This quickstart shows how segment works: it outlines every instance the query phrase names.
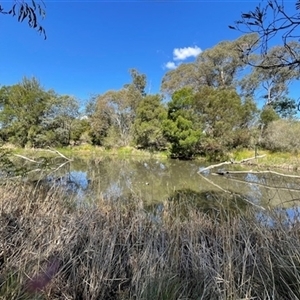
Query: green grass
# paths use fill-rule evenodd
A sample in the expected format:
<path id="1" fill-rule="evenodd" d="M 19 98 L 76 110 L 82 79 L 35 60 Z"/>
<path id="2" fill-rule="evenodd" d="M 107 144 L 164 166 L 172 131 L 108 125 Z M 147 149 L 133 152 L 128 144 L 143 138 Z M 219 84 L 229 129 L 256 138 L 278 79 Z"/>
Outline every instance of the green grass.
<path id="1" fill-rule="evenodd" d="M 155 157 L 161 159 L 166 159 L 168 156 L 167 152 L 152 152 L 145 150 L 140 150 L 133 147 L 124 147 L 108 149 L 87 144 L 81 144 L 83 145 L 60 148 L 56 148 L 59 152 L 68 157 L 71 158 L 77 157 L 83 159 L 92 159 L 104 156 L 131 157 Z M 270 167 L 291 169 L 298 170 L 300 167 L 300 154 L 287 152 L 274 152 L 258 149 L 257 153 L 260 156 L 264 155 L 264 157 L 259 157 L 251 162 L 262 167 Z M 48 150 L 50 149 L 25 149 L 9 147 L 14 154 L 23 155 L 32 158 L 43 157 L 50 158 L 58 155 Z M 229 154 L 229 158 L 235 161 L 242 161 L 243 159 L 247 159 L 251 157 L 255 157 L 255 151 L 247 149 L 238 149 L 240 150 L 233 151 Z M 198 157 L 197 160 L 205 161 L 205 157 Z"/>
<path id="2" fill-rule="evenodd" d="M 260 156 L 264 155 L 264 157 L 259 157 L 255 160 L 253 162 L 261 166 L 270 167 L 286 168 L 293 169 L 298 169 L 300 165 L 300 155 L 295 153 L 285 152 L 273 152 L 265 150 L 262 150 L 258 149 L 258 155 Z M 240 161 L 251 157 L 255 157 L 255 151 L 251 150 L 243 149 L 244 150 L 239 150 L 231 153 L 231 158 L 232 158 L 236 161 Z"/>

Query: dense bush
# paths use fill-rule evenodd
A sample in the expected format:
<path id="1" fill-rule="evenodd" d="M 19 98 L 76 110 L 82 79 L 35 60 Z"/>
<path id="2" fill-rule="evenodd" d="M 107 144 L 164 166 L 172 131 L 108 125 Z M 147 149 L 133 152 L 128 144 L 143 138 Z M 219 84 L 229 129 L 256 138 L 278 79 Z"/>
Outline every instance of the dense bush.
<path id="1" fill-rule="evenodd" d="M 300 122 L 293 120 L 284 120 L 280 119 L 272 122 L 268 124 L 268 126 L 264 132 L 262 144 L 265 148 L 274 151 L 289 151 L 294 152 L 299 150 L 300 144 Z"/>

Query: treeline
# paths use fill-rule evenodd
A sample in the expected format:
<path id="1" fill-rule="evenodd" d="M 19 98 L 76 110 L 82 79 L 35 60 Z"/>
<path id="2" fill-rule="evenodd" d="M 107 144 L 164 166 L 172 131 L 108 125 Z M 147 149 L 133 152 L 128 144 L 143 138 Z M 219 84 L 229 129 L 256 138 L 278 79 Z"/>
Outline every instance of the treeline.
<path id="1" fill-rule="evenodd" d="M 65 146 L 84 143 L 102 146 L 107 148 L 127 146 L 131 146 L 152 151 L 167 151 L 171 157 L 188 159 L 200 155 L 206 155 L 213 159 L 218 159 L 234 148 L 253 147 L 257 145 L 275 150 L 292 150 L 298 147 L 297 137 L 290 143 L 281 141 L 276 128 L 283 128 L 286 123 L 295 118 L 297 107 L 295 100 L 288 98 L 288 82 L 299 78 L 299 72 L 285 68 L 276 69 L 252 68 L 244 63 L 240 48 L 255 42 L 256 35 L 245 35 L 234 41 L 224 41 L 215 46 L 200 53 L 195 62 L 182 64 L 175 69 L 167 72 L 162 79 L 161 94 L 146 94 L 147 80 L 146 76 L 135 69 L 130 70 L 132 81 L 119 90 L 113 90 L 93 97 L 84 108 L 80 107 L 78 100 L 68 95 L 59 95 L 52 90 L 46 91 L 35 78 L 25 78 L 17 85 L 0 87 L 0 140 L 4 143 L 10 143 L 22 147 L 30 147 Z M 287 55 L 282 47 L 273 47 L 268 53 L 270 61 L 275 63 L 279 52 Z M 300 125 L 295 120 L 290 128 L 297 132 Z M 257 103 L 262 100 L 264 101 L 262 108 L 258 110 Z M 260 57 L 252 56 L 253 62 Z"/>

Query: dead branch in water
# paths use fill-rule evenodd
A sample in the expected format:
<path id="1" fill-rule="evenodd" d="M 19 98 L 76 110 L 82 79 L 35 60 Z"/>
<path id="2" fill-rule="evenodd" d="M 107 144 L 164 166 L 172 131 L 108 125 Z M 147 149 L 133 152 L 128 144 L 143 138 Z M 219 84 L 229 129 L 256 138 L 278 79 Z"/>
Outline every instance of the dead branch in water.
<path id="1" fill-rule="evenodd" d="M 19 157 L 23 159 L 27 160 L 34 163 L 41 163 L 30 158 L 26 157 L 22 155 L 17 154 L 13 154 L 14 156 Z"/>
<path id="2" fill-rule="evenodd" d="M 46 150 L 57 154 L 65 159 L 69 161 L 73 161 L 74 160 L 67 157 L 58 151 L 58 150 L 48 147 L 49 149 Z"/>
<path id="3" fill-rule="evenodd" d="M 214 186 L 218 188 L 225 193 L 228 193 L 233 195 L 234 193 L 228 190 L 224 189 L 219 185 L 210 180 L 204 176 L 199 172 L 198 174 L 204 179 Z M 265 208 L 250 201 L 244 197 L 243 196 L 243 200 L 248 203 L 262 210 L 265 210 Z"/>
<path id="4" fill-rule="evenodd" d="M 228 170 L 226 171 L 219 171 L 215 173 L 212 173 L 212 175 L 221 175 L 221 176 L 229 174 L 245 174 L 249 173 L 254 174 L 272 174 L 284 177 L 293 178 L 299 178 L 300 180 L 300 176 L 298 175 L 285 174 L 274 171 L 269 170 L 257 171 L 248 170 L 246 171 L 232 171 Z"/>
<path id="5" fill-rule="evenodd" d="M 211 165 L 199 171 L 198 173 L 201 173 L 208 170 L 225 165 L 234 164 L 242 164 L 249 161 L 254 159 L 261 158 L 265 157 L 267 155 L 259 155 L 261 156 L 257 156 L 241 160 L 242 161 L 237 161 L 231 160 L 233 161 L 228 161 L 217 164 Z"/>

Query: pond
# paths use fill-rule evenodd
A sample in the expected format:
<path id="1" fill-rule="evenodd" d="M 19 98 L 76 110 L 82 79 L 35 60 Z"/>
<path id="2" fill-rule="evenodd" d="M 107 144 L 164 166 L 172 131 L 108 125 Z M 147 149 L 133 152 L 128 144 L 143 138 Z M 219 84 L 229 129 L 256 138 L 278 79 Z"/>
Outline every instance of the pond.
<path id="1" fill-rule="evenodd" d="M 241 195 L 251 203 L 261 206 L 275 206 L 282 205 L 287 208 L 296 205 L 300 199 L 300 174 L 286 172 L 282 175 L 283 171 L 269 171 L 232 164 L 205 170 L 208 165 L 199 161 L 186 161 L 163 159 L 134 157 L 128 158 L 120 158 L 112 156 L 105 156 L 89 161 L 77 159 L 64 165 L 48 177 L 48 181 L 63 187 L 80 202 L 85 201 L 93 202 L 100 198 L 109 199 L 115 199 L 130 196 L 138 197 L 148 204 L 161 203 L 169 197 L 178 191 L 187 190 L 202 194 L 207 192 L 224 193 L 230 192 Z"/>

